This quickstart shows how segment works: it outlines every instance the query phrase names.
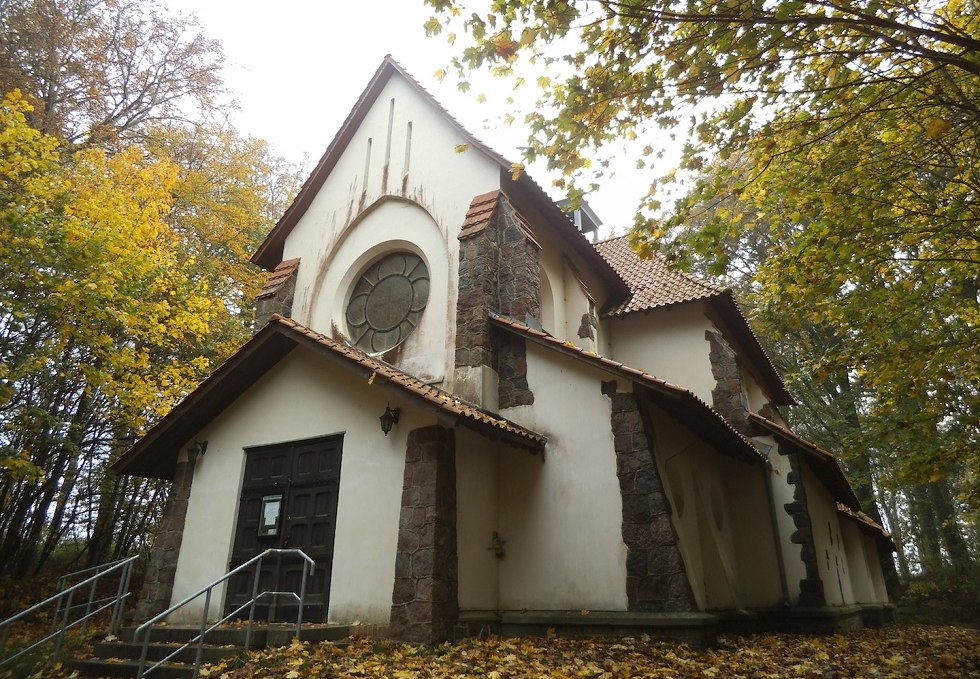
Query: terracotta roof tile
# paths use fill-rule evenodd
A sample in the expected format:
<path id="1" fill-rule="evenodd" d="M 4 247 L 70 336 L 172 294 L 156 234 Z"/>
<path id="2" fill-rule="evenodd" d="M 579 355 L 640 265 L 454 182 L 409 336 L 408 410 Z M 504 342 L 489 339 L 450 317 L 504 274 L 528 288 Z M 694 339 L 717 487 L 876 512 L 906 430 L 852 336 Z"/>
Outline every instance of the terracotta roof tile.
<path id="1" fill-rule="evenodd" d="M 490 319 L 495 325 L 535 342 L 623 377 L 633 382 L 649 388 L 661 397 L 658 404 L 669 405 L 672 414 L 681 416 L 689 422 L 696 420 L 703 426 L 697 433 L 704 433 L 707 429 L 716 441 L 724 440 L 720 450 L 740 459 L 761 463 L 762 458 L 752 443 L 732 427 L 718 412 L 687 389 L 670 383 L 643 371 L 585 350 L 569 342 L 565 342 L 543 331 L 532 328 L 516 320 L 490 312 Z"/>
<path id="2" fill-rule="evenodd" d="M 300 263 L 300 258 L 293 259 L 282 261 L 268 277 L 265 284 L 255 299 L 261 299 L 275 295 L 281 287 L 296 271 Z"/>
<path id="3" fill-rule="evenodd" d="M 471 202 L 470 207 L 466 215 L 458 238 L 463 239 L 474 235 L 484 230 L 493 218 L 497 208 L 500 191 L 497 190 L 474 197 Z"/>
<path id="4" fill-rule="evenodd" d="M 657 254 L 648 259 L 642 258 L 630 248 L 628 235 L 595 243 L 595 248 L 626 282 L 631 291 L 630 298 L 606 312 L 604 316 L 612 316 L 716 296 L 727 292 L 727 288 L 715 285 L 691 275 L 671 269 L 661 255 Z"/>
<path id="5" fill-rule="evenodd" d="M 369 382 L 373 384 L 380 380 L 396 384 L 447 414 L 457 417 L 462 425 L 487 433 L 505 434 L 512 441 L 516 439 L 533 450 L 541 450 L 547 441 L 546 437 L 509 421 L 493 413 L 479 408 L 398 369 L 355 348 L 321 334 L 293 320 L 275 314 L 269 323 L 277 323 L 307 338 L 336 355 L 342 357 L 371 371 Z"/>
<path id="6" fill-rule="evenodd" d="M 837 502 L 837 509 L 838 513 L 858 523 L 860 527 L 870 533 L 877 538 L 882 538 L 888 541 L 891 545 L 893 550 L 896 549 L 891 535 L 883 527 L 862 511 L 856 511 L 839 502 Z"/>

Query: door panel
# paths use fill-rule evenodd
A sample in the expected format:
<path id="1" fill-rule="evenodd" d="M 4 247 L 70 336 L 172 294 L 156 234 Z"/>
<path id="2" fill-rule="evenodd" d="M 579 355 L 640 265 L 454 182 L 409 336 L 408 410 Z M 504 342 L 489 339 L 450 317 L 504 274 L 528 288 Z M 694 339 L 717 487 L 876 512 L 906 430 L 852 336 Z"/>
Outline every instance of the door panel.
<path id="1" fill-rule="evenodd" d="M 315 569 L 307 584 L 307 607 L 304 611 L 304 621 L 323 621 L 327 613 L 336 521 L 343 436 L 329 437 L 246 450 L 246 463 L 231 568 L 236 567 L 268 548 L 301 548 L 315 563 Z M 296 558 L 267 557 L 263 562 L 259 591 L 300 591 L 304 563 Z M 232 578 L 226 598 L 226 614 L 251 599 L 254 569 Z M 274 611 L 269 604 L 256 607 L 257 615 L 283 620 L 294 620 L 297 613 L 295 603 L 282 596 Z M 260 535 L 264 498 L 273 499 L 280 494 L 283 498 L 278 523 L 272 531 L 265 524 L 262 529 L 269 535 Z"/>

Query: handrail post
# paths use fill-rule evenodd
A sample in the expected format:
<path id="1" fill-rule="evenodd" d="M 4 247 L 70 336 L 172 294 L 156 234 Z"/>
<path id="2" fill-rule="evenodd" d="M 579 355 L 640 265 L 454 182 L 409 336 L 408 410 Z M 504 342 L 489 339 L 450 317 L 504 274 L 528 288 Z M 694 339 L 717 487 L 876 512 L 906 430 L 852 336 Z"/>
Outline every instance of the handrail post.
<path id="1" fill-rule="evenodd" d="M 246 650 L 251 650 L 251 638 L 253 627 L 255 604 L 258 592 L 260 581 L 261 568 L 264 557 L 267 552 L 262 552 L 257 560 L 255 573 L 253 581 L 252 595 L 249 610 L 249 616 L 246 634 Z"/>
<path id="2" fill-rule="evenodd" d="M 151 636 L 153 626 L 151 624 L 144 632 L 144 636 L 138 670 L 137 679 L 142 679 L 144 675 L 148 653 L 149 640 Z M 137 637 L 139 633 L 138 628 L 134 634 L 134 641 L 138 641 Z"/>
<path id="3" fill-rule="evenodd" d="M 96 592 L 96 588 L 101 567 L 102 566 L 96 568 L 94 578 L 90 586 L 88 600 L 86 604 L 84 623 L 81 632 L 83 636 L 87 631 L 89 623 L 89 617 L 91 613 L 92 604 L 95 598 Z"/>
<path id="4" fill-rule="evenodd" d="M 118 636 L 123 610 L 123 603 L 128 593 L 129 586 L 133 565 L 133 561 L 129 561 L 124 566 L 120 579 L 110 624 L 110 633 L 114 636 Z"/>
<path id="5" fill-rule="evenodd" d="M 193 679 L 198 679 L 198 675 L 203 651 L 203 641 L 207 624 L 207 620 L 209 611 L 213 585 L 207 591 L 205 595 L 205 601 L 201 618 L 201 624 L 199 634 L 197 640 L 197 645 L 193 675 Z"/>
<path id="6" fill-rule="evenodd" d="M 52 622 L 49 634 L 55 633 L 57 621 L 61 613 L 61 605 L 62 599 L 60 596 L 56 602 L 56 608 L 52 618 Z M 61 576 L 57 582 L 55 593 L 57 594 L 63 592 L 67 577 L 68 576 Z"/>
<path id="7" fill-rule="evenodd" d="M 305 597 L 307 585 L 307 580 L 309 576 L 309 563 L 305 560 L 303 560 L 303 575 L 301 581 L 301 585 L 300 600 L 298 610 L 296 626 L 296 637 L 299 641 L 302 622 L 304 615 Z"/>
<path id="8" fill-rule="evenodd" d="M 75 589 L 69 589 L 67 601 L 63 614 L 60 628 L 57 632 L 55 647 L 51 660 L 53 664 L 58 662 L 60 655 L 63 639 L 67 628 L 68 618 L 70 614 Z"/>

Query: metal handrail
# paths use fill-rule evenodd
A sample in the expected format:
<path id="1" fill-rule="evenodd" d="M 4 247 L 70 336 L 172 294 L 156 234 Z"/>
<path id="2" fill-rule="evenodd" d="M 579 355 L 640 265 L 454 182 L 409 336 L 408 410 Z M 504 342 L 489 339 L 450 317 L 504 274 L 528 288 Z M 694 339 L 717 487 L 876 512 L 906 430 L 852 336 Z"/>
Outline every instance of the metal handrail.
<path id="1" fill-rule="evenodd" d="M 0 623 L 0 654 L 3 653 L 13 623 L 54 604 L 55 608 L 50 632 L 47 636 L 22 649 L 15 654 L 0 661 L 2 667 L 50 640 L 55 638 L 55 648 L 49 661 L 53 664 L 59 659 L 65 634 L 68 630 L 81 624 L 87 629 L 89 621 L 110 606 L 113 610 L 110 623 L 110 633 L 117 636 L 121 622 L 124 600 L 130 596 L 129 588 L 133 567 L 139 556 L 134 556 L 98 566 L 81 570 L 61 577 L 58 582 L 56 594 Z M 96 599 L 95 594 L 98 581 L 118 571 L 120 576 L 115 596 Z M 89 589 L 87 602 L 73 605 L 74 594 L 85 587 Z M 71 579 L 94 571 L 95 574 L 65 590 L 65 585 Z M 84 608 L 84 616 L 69 623 L 72 612 Z"/>
<path id="2" fill-rule="evenodd" d="M 205 635 L 242 612 L 245 608 L 249 608 L 249 616 L 245 644 L 246 650 L 250 649 L 255 605 L 261 599 L 268 596 L 291 596 L 299 603 L 296 624 L 296 636 L 300 634 L 308 578 L 316 567 L 314 561 L 300 549 L 282 549 L 270 548 L 262 552 L 141 625 L 135 630 L 133 639 L 137 644 L 144 633 L 137 679 L 141 679 L 181 652 L 192 644 L 197 643 L 195 662 L 193 672 L 193 679 L 198 679 Z M 198 635 L 191 639 L 162 659 L 147 668 L 147 659 L 152 627 L 158 622 L 202 595 L 206 597 L 205 598 Z M 261 561 L 270 554 L 298 556 L 303 559 L 303 572 L 299 596 L 294 592 L 258 592 L 261 569 Z M 208 626 L 207 621 L 213 588 L 252 566 L 256 564 L 252 590 L 252 598 L 247 602 L 212 625 Z"/>

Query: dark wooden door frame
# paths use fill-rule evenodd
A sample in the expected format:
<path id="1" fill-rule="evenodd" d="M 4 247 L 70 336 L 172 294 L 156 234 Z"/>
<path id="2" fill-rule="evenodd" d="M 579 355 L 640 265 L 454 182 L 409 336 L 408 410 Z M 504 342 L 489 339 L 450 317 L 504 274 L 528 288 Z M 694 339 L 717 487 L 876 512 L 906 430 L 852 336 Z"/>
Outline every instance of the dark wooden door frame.
<path id="1" fill-rule="evenodd" d="M 229 571 L 267 548 L 298 548 L 307 553 L 316 563 L 307 591 L 307 604 L 303 618 L 312 622 L 325 620 L 328 610 L 344 434 L 332 435 L 245 448 L 245 468 L 240 489 L 240 499 Z M 272 559 L 264 561 L 260 578 L 260 590 L 298 590 L 302 572 L 300 560 Z M 282 494 L 279 523 L 274 535 L 259 536 L 259 526 L 263 497 Z M 235 577 L 229 583 L 225 599 L 225 611 L 229 612 L 250 598 L 254 572 Z M 284 602 L 270 612 L 269 606 L 257 607 L 257 612 L 264 617 L 271 613 L 281 619 L 295 619 L 296 607 Z"/>

